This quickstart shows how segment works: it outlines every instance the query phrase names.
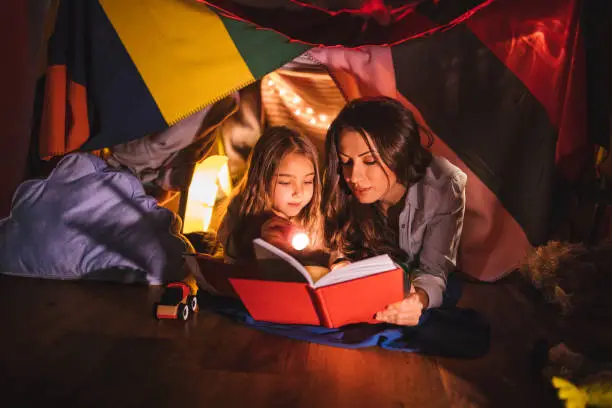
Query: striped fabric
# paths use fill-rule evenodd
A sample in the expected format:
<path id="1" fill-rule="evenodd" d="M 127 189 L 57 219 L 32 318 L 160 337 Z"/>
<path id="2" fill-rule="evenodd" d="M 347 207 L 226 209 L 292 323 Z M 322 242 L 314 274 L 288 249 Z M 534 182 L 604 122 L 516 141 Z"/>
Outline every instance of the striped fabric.
<path id="1" fill-rule="evenodd" d="M 306 135 L 314 142 L 322 156 L 324 149 L 324 140 L 330 123 L 346 103 L 346 100 L 330 76 L 325 69 L 320 68 L 318 71 L 310 72 L 282 69 L 267 75 L 262 82 L 262 100 L 267 122 L 271 126 L 289 126 Z"/>
<path id="2" fill-rule="evenodd" d="M 293 1 L 264 8 L 258 0 L 207 0 L 224 18 L 199 3 L 180 0 L 61 0 L 56 27 L 49 43 L 47 78 L 39 145 L 43 157 L 75 149 L 93 149 L 123 143 L 164 129 L 186 115 L 270 73 L 309 48 L 308 44 L 356 46 L 366 44 L 394 44 L 384 48 L 389 57 L 368 61 L 374 68 L 385 66 L 380 77 L 359 76 L 352 65 L 339 66 L 334 76 L 345 96 L 356 97 L 359 92 L 389 94 L 389 82 L 394 95 L 414 111 L 420 122 L 435 136 L 434 152 L 447 158 L 468 173 L 467 209 L 459 261 L 464 271 L 481 280 L 493 281 L 512 269 L 530 247 L 548 240 L 565 201 L 561 192 L 589 166 L 593 150 L 586 131 L 585 73 L 580 18 L 581 0 L 513 1 L 459 0 L 423 0 L 393 9 L 389 25 L 381 25 L 362 10 L 332 13 Z M 311 108 L 337 110 L 342 103 L 328 81 L 322 89 L 301 83 L 304 79 L 280 70 L 266 78 L 297 90 Z M 262 91 L 270 123 L 287 120 L 319 136 L 322 132 L 303 123 L 288 99 Z M 327 70 L 333 71 L 334 60 L 326 61 Z M 324 96 L 329 99 L 323 105 L 317 99 Z"/>
<path id="3" fill-rule="evenodd" d="M 249 24 L 222 17 L 201 4 L 175 0 L 62 0 L 57 8 L 55 27 L 48 46 L 48 60 L 39 144 L 41 157 L 58 155 L 77 149 L 96 149 L 122 143 L 160 131 L 208 105 L 253 82 L 304 52 L 308 47 L 302 44 L 289 42 L 285 37 L 270 31 L 260 30 Z"/>
<path id="4" fill-rule="evenodd" d="M 260 27 L 273 29 L 301 42 L 313 45 L 356 47 L 366 45 L 395 45 L 413 39 L 431 35 L 435 33 L 447 30 L 463 22 L 479 11 L 490 5 L 495 0 L 455 0 L 379 1 L 364 0 L 360 2 L 349 1 L 345 2 L 328 2 L 324 1 L 310 2 L 297 1 L 275 2 L 274 7 L 267 6 L 260 0 L 196 0 L 209 5 L 232 18 L 249 21 Z M 359 3 L 363 4 L 360 9 L 351 9 L 327 10 L 322 6 L 327 3 L 333 3 L 337 6 L 343 4 L 354 6 Z M 381 15 L 376 8 L 375 3 L 388 3 L 391 5 Z"/>
<path id="5" fill-rule="evenodd" d="M 593 150 L 586 130 L 586 114 L 584 56 L 580 23 L 581 0 L 548 0 L 544 2 L 525 0 L 490 2 L 475 0 L 428 0 L 412 3 L 417 5 L 410 15 L 396 14 L 387 26 L 378 25 L 359 10 L 334 13 L 306 6 L 304 10 L 279 6 L 272 13 L 258 6 L 256 1 L 209 0 L 208 3 L 233 16 L 285 34 L 298 41 L 351 47 L 359 43 L 394 44 L 390 49 L 392 68 L 382 72 L 393 73 L 396 87 L 395 96 L 414 111 L 422 125 L 430 129 L 435 141 L 432 150 L 462 168 L 468 175 L 466 216 L 459 262 L 465 272 L 480 280 L 493 281 L 512 270 L 531 247 L 545 243 L 561 222 L 567 202 L 568 187 L 592 164 Z M 382 77 L 359 77 L 360 82 L 378 83 Z M 355 73 L 354 66 L 346 64 L 337 70 Z M 298 24 L 306 19 L 311 24 Z M 330 58 L 329 69 L 335 64 Z"/>

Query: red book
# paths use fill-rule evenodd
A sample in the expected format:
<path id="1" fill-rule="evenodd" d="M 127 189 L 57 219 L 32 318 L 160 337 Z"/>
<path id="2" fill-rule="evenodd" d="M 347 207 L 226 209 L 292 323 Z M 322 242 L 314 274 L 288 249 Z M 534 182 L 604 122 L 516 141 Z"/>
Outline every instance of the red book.
<path id="1" fill-rule="evenodd" d="M 316 325 L 334 328 L 353 323 L 378 323 L 373 318 L 375 313 L 384 309 L 387 305 L 402 300 L 404 296 L 404 271 L 394 263 L 387 254 L 355 262 L 343 267 L 336 268 L 314 282 L 306 267 L 292 256 L 263 240 L 257 238 L 254 243 L 260 278 L 229 278 L 232 286 L 253 318 L 257 320 L 281 323 Z"/>

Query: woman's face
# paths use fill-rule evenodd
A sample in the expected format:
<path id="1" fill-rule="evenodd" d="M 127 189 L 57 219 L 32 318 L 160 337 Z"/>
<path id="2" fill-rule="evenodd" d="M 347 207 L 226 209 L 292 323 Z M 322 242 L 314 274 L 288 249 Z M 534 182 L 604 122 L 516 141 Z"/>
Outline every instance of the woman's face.
<path id="1" fill-rule="evenodd" d="M 367 142 L 359 132 L 352 130 L 344 130 L 339 137 L 338 153 L 344 179 L 354 195 L 360 203 L 369 204 L 385 199 L 394 188 L 399 184 L 396 175 L 380 158 L 375 146 L 370 137 L 366 134 Z"/>

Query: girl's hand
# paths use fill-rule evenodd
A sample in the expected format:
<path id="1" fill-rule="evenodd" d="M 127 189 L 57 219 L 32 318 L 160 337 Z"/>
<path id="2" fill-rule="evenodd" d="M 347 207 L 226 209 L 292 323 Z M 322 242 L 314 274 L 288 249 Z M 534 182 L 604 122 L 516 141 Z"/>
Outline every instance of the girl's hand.
<path id="1" fill-rule="evenodd" d="M 293 247 L 292 238 L 299 233 L 307 233 L 301 227 L 295 224 L 290 220 L 274 215 L 264 223 L 261 229 L 260 237 L 269 243 L 273 245 L 296 258 L 297 260 L 306 265 L 323 265 L 327 266 L 329 261 L 329 253 L 323 249 L 319 249 L 316 245 L 309 244 L 304 248 L 300 250 Z M 315 278 L 322 276 L 322 271 L 318 270 L 313 276 Z"/>
<path id="2" fill-rule="evenodd" d="M 272 216 L 264 223 L 261 229 L 261 238 L 270 243 L 282 249 L 291 249 L 290 239 L 292 235 L 298 232 L 302 232 L 300 228 L 299 228 L 289 220 L 278 216 Z"/>
<path id="3" fill-rule="evenodd" d="M 406 326 L 414 326 L 418 324 L 423 311 L 428 305 L 428 296 L 424 290 L 411 286 L 409 295 L 401 301 L 387 306 L 386 309 L 376 314 L 375 319 L 379 321 Z"/>

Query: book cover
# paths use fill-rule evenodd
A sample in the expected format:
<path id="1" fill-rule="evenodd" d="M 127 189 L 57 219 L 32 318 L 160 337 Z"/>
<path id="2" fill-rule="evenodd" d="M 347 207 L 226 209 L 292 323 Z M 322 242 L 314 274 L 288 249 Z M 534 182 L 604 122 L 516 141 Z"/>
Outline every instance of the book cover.
<path id="1" fill-rule="evenodd" d="M 373 316 L 389 304 L 402 300 L 404 295 L 404 271 L 394 263 L 388 255 L 382 255 L 355 262 L 345 266 L 336 268 L 315 280 L 304 265 L 290 255 L 262 239 L 255 239 L 254 245 L 257 262 L 257 278 L 230 278 L 231 284 L 253 318 L 257 320 L 283 323 L 317 325 L 333 328 L 348 324 L 365 322 L 374 323 Z"/>

